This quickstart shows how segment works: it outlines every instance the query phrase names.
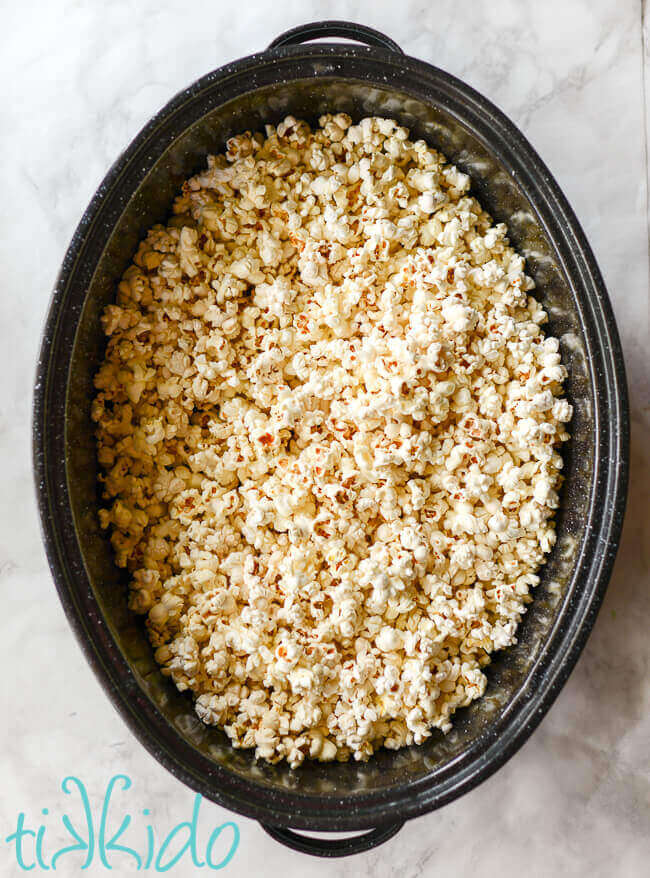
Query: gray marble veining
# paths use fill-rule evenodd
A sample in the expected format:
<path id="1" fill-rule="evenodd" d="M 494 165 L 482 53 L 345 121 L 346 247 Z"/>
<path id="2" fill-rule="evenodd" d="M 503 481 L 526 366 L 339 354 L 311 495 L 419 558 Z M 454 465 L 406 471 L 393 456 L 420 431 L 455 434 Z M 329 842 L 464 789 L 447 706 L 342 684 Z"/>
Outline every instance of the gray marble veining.
<path id="1" fill-rule="evenodd" d="M 5 610 L 0 652 L 3 680 L 0 695 L 3 794 L 0 800 L 1 839 L 13 830 L 19 810 L 38 818 L 41 808 L 61 800 L 60 779 L 73 772 L 98 800 L 109 777 L 118 770 L 133 777 L 129 810 L 152 809 L 158 826 L 168 827 L 190 816 L 193 796 L 148 755 L 123 725 L 86 665 L 63 616 L 42 552 L 32 492 L 29 429 L 32 381 L 40 331 L 50 291 L 67 243 L 83 210 L 109 165 L 145 122 L 170 96 L 209 69 L 265 46 L 279 32 L 303 21 L 338 17 L 367 23 L 390 34 L 409 52 L 460 76 L 496 103 L 519 125 L 555 174 L 585 228 L 608 284 L 624 345 L 633 407 L 633 470 L 624 539 L 606 601 L 590 641 L 570 681 L 534 736 L 510 762 L 477 790 L 440 811 L 413 821 L 382 849 L 346 861 L 309 861 L 274 844 L 254 822 L 238 818 L 242 844 L 226 872 L 241 874 L 380 876 L 477 875 L 482 878 L 562 875 L 606 878 L 647 876 L 650 848 L 650 533 L 648 522 L 650 459 L 645 431 L 650 429 L 647 166 L 650 43 L 641 3 L 630 0 L 493 0 L 473 3 L 448 0 L 331 0 L 255 0 L 235 6 L 216 0 L 142 0 L 138 3 L 27 0 L 4 5 L 0 48 L 1 168 L 0 263 L 2 270 L 0 437 L 3 483 L 0 495 L 0 590 Z M 205 830 L 231 815 L 205 802 L 200 823 Z M 1 844 L 1 874 L 18 874 L 5 846 Z M 46 844 L 61 845 L 65 835 L 53 827 Z M 86 874 L 107 874 L 97 863 Z M 177 868 L 171 874 L 202 874 Z"/>

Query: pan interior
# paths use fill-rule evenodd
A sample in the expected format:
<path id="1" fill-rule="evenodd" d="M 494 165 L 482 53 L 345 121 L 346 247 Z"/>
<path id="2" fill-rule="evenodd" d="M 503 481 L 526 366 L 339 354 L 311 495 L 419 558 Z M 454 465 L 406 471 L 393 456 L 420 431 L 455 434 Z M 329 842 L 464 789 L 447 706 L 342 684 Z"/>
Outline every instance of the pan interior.
<path id="1" fill-rule="evenodd" d="M 392 88 L 331 77 L 270 83 L 205 111 L 188 110 L 183 133 L 160 146 L 158 158 L 134 192 L 122 179 L 108 195 L 119 218 L 108 228 L 91 228 L 83 256 L 98 263 L 89 283 L 69 292 L 84 303 L 68 376 L 66 424 L 66 464 L 74 521 L 88 578 L 109 629 L 132 670 L 136 684 L 182 738 L 207 758 L 262 786 L 313 795 L 350 796 L 388 789 L 436 772 L 483 736 L 521 688 L 535 684 L 533 667 L 565 600 L 571 599 L 571 576 L 580 548 L 591 488 L 595 438 L 592 392 L 576 300 L 558 264 L 558 258 L 535 213 L 509 171 L 477 136 L 450 112 Z M 356 121 L 366 115 L 392 116 L 472 176 L 472 192 L 496 220 L 507 224 L 512 245 L 523 254 L 550 319 L 545 330 L 561 339 L 563 360 L 570 371 L 565 390 L 575 412 L 570 427 L 572 438 L 564 447 L 565 477 L 557 523 L 558 543 L 541 572 L 542 581 L 520 627 L 518 644 L 497 654 L 487 670 L 488 688 L 484 698 L 457 712 L 453 729 L 446 737 L 437 732 L 425 743 L 395 752 L 381 750 L 366 763 L 321 764 L 309 762 L 294 772 L 285 764 L 270 765 L 254 759 L 251 751 L 234 750 L 222 732 L 202 724 L 194 714 L 191 697 L 181 694 L 158 670 L 142 622 L 128 611 L 126 577 L 115 567 L 107 535 L 99 529 L 97 514 L 100 499 L 90 403 L 93 396 L 93 379 L 105 347 L 99 318 L 105 305 L 114 299 L 118 279 L 132 258 L 139 240 L 151 225 L 165 220 L 182 181 L 205 166 L 207 153 L 223 151 L 227 137 L 244 130 L 262 130 L 266 122 L 277 122 L 288 114 L 314 121 L 323 112 L 347 111 Z"/>

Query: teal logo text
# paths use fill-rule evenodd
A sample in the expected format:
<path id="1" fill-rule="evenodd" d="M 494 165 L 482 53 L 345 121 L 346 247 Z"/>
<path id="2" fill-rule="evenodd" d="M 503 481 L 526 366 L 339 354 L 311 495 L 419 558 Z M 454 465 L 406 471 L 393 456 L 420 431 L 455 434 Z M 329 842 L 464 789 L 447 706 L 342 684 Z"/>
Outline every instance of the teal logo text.
<path id="1" fill-rule="evenodd" d="M 15 830 L 4 839 L 12 850 L 18 867 L 23 870 L 57 870 L 63 861 L 66 865 L 65 873 L 70 875 L 70 868 L 76 863 L 82 871 L 94 863 L 119 871 L 120 864 L 129 858 L 139 871 L 167 872 L 182 861 L 199 869 L 221 870 L 231 861 L 238 847 L 240 834 L 237 824 L 230 821 L 214 827 L 206 838 L 198 839 L 198 822 L 202 796 L 196 794 L 191 818 L 173 827 L 162 838 L 152 824 L 150 808 L 141 810 L 143 821 L 133 819 L 120 804 L 121 795 L 132 787 L 131 778 L 119 773 L 110 779 L 99 808 L 94 812 L 85 786 L 77 777 L 69 776 L 62 781 L 62 791 L 75 800 L 74 818 L 65 812 L 60 818 L 70 842 L 54 851 L 47 844 L 47 819 L 36 826 L 22 811 L 18 816 Z M 50 809 L 44 807 L 40 814 L 49 819 Z"/>

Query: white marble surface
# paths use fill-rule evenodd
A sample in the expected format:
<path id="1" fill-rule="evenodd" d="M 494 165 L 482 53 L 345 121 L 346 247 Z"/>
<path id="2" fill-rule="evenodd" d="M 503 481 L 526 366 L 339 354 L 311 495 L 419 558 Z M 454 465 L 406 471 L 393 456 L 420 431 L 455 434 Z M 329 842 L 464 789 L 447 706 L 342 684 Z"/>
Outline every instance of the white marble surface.
<path id="1" fill-rule="evenodd" d="M 20 874 L 4 842 L 22 809 L 36 819 L 45 805 L 61 810 L 60 779 L 74 772 L 97 798 L 111 774 L 122 770 L 135 780 L 128 804 L 133 812 L 150 807 L 160 828 L 189 818 L 193 796 L 148 755 L 124 726 L 86 665 L 59 606 L 41 547 L 31 483 L 29 426 L 32 381 L 40 329 L 55 275 L 76 223 L 108 166 L 144 123 L 171 95 L 211 68 L 263 47 L 280 31 L 301 22 L 333 16 L 361 21 L 387 31 L 409 52 L 461 76 L 504 109 L 524 131 L 555 174 L 584 225 L 608 284 L 625 348 L 633 405 L 633 473 L 624 539 L 606 601 L 585 653 L 558 701 L 531 740 L 500 772 L 472 793 L 440 811 L 413 821 L 381 850 L 340 862 L 309 861 L 276 845 L 252 822 L 238 817 L 242 844 L 225 872 L 240 875 L 377 875 L 541 876 L 562 875 L 610 878 L 647 875 L 650 853 L 650 601 L 648 497 L 650 483 L 648 441 L 643 432 L 649 428 L 647 142 L 644 73 L 650 59 L 639 0 L 490 0 L 486 2 L 394 0 L 251 0 L 237 5 L 216 0 L 114 0 L 109 4 L 79 0 L 26 0 L 1 5 L 0 51 L 0 184 L 1 188 L 0 451 L 3 475 L 0 496 L 0 588 L 4 609 L 0 654 L 0 767 L 0 874 Z M 228 819 L 226 811 L 204 804 L 204 826 Z M 208 874 L 180 864 L 171 875 Z M 70 860 L 56 871 L 64 875 L 81 874 Z M 52 828 L 45 847 L 65 838 Z M 96 864 L 86 874 L 106 874 Z"/>

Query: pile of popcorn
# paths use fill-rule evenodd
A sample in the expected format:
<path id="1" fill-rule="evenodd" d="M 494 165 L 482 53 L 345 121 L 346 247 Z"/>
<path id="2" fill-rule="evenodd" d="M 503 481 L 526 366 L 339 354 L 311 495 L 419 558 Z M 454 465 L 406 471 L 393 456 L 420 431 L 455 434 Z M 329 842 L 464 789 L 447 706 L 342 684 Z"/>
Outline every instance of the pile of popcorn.
<path id="1" fill-rule="evenodd" d="M 469 178 L 391 119 L 365 118 L 358 125 L 339 113 L 321 117 L 317 130 L 291 117 L 259 134 L 246 133 L 228 140 L 226 154 L 210 157 L 207 169 L 185 183 L 168 225 L 151 228 L 102 318 L 108 341 L 93 407 L 106 508 L 100 510 L 101 526 L 110 528 L 118 565 L 129 568 L 131 610 L 144 615 L 157 662 L 181 691 L 191 690 L 200 719 L 223 728 L 236 747 L 255 748 L 256 756 L 297 766 L 307 757 L 325 760 L 365 759 L 379 746 L 395 748 L 424 741 L 434 728 L 449 731 L 453 712 L 483 695 L 490 653 L 512 644 L 540 565 L 555 542 L 553 520 L 562 463 L 558 450 L 573 410 L 561 394 L 565 376 L 556 339 L 543 336 L 545 315 L 502 224 L 496 225 L 468 192 Z"/>

